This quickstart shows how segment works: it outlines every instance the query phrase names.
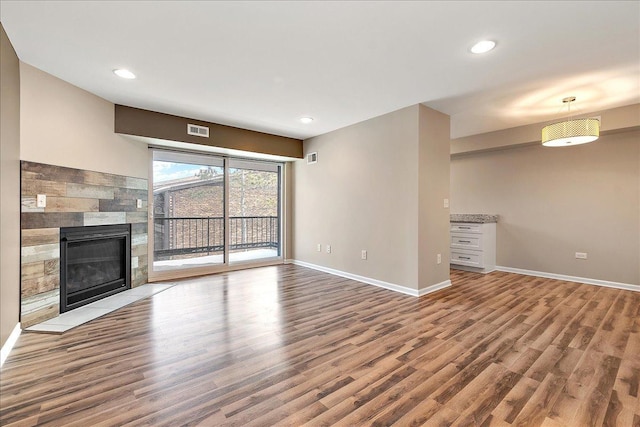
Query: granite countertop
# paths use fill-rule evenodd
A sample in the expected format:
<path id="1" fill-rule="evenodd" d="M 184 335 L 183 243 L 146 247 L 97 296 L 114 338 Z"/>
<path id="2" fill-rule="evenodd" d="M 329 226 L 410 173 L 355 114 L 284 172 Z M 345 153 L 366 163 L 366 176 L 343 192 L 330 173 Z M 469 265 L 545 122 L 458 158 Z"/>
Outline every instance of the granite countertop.
<path id="1" fill-rule="evenodd" d="M 498 215 L 480 214 L 450 214 L 450 222 L 476 223 L 497 223 L 498 219 Z"/>

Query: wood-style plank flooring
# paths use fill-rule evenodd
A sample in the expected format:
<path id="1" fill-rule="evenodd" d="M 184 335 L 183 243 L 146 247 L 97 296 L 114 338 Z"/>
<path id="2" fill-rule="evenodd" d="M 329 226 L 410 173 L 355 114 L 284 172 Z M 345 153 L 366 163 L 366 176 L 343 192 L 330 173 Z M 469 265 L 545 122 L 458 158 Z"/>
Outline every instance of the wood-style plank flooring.
<path id="1" fill-rule="evenodd" d="M 640 293 L 498 272 L 482 275 L 452 270 L 452 287 L 417 298 L 297 266 L 281 265 L 187 280 L 168 290 L 138 302 L 61 335 L 22 334 L 0 373 L 0 424 L 4 426 L 120 426 L 124 425 L 227 426 L 336 426 L 386 425 L 409 426 L 640 426 Z"/>

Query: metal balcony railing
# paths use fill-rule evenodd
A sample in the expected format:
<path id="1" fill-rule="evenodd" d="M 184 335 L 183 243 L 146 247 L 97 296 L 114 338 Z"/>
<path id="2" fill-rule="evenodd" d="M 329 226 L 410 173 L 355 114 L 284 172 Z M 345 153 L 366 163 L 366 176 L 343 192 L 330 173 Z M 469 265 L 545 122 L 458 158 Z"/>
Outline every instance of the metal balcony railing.
<path id="1" fill-rule="evenodd" d="M 213 254 L 224 251 L 224 217 L 183 217 L 161 218 L 155 217 L 154 222 L 154 255 L 156 260 L 167 259 L 172 256 L 179 255 L 208 253 Z M 229 217 L 229 224 L 230 250 L 261 248 L 272 248 L 277 249 L 279 245 L 279 222 L 277 216 L 254 216 L 250 217 Z"/>

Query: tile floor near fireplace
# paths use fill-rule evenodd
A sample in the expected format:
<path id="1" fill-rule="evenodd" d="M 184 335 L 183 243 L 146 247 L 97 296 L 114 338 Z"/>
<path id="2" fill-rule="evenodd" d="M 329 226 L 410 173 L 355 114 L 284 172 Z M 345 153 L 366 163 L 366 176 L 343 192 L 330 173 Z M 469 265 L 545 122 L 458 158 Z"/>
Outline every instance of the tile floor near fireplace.
<path id="1" fill-rule="evenodd" d="M 49 333 L 63 333 L 73 328 L 114 311 L 139 300 L 146 298 L 170 288 L 176 283 L 155 283 L 153 284 L 147 284 L 130 289 L 61 314 L 56 317 L 24 329 L 27 331 Z"/>

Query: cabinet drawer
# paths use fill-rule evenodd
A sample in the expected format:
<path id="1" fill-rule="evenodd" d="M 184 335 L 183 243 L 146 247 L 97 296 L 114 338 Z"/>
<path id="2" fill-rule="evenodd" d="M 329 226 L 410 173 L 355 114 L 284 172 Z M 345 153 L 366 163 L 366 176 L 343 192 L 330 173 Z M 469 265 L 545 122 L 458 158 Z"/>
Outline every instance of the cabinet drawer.
<path id="1" fill-rule="evenodd" d="M 450 232 L 475 233 L 482 233 L 482 227 L 481 229 L 482 224 L 466 223 L 451 223 Z"/>
<path id="2" fill-rule="evenodd" d="M 475 253 L 471 251 L 451 250 L 451 256 L 450 263 L 474 267 L 483 267 L 482 253 Z"/>
<path id="3" fill-rule="evenodd" d="M 482 244 L 483 240 L 481 234 L 473 234 L 451 233 L 451 240 L 450 247 L 453 249 L 458 248 L 463 249 L 482 250 L 483 245 Z"/>

